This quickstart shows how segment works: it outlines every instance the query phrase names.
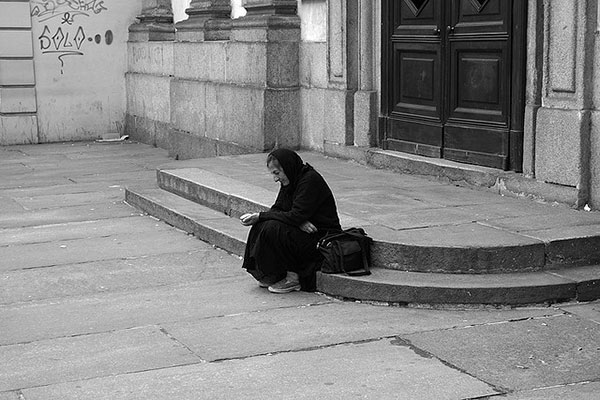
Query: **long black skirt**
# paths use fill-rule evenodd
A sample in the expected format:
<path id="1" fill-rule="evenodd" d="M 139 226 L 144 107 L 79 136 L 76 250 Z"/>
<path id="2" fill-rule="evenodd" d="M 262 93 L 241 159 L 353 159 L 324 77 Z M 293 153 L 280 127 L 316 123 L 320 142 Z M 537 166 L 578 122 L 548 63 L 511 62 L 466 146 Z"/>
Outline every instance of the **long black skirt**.
<path id="1" fill-rule="evenodd" d="M 286 277 L 287 271 L 299 273 L 302 289 L 309 291 L 315 290 L 315 272 L 322 257 L 316 247 L 318 241 L 323 235 L 318 233 L 309 234 L 296 227 L 274 220 L 266 220 L 253 225 L 249 233 L 242 266 L 256 279 L 269 283 L 274 283 Z"/>

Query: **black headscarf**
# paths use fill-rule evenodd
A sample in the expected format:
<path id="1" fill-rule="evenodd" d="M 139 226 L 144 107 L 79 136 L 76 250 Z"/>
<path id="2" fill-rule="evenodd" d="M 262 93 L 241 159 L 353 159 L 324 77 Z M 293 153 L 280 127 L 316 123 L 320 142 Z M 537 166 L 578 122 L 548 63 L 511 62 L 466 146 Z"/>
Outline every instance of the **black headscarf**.
<path id="1" fill-rule="evenodd" d="M 288 149 L 281 148 L 273 151 L 268 155 L 276 158 L 279 164 L 290 182 L 286 190 L 292 194 L 300 178 L 304 172 L 312 168 L 309 164 L 305 164 L 299 155 L 295 152 Z"/>

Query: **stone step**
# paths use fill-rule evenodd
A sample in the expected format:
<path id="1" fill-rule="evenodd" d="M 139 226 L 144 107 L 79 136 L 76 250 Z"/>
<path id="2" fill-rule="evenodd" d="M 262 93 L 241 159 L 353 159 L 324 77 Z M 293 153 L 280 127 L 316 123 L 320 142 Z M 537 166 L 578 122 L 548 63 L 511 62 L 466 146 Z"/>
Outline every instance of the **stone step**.
<path id="1" fill-rule="evenodd" d="M 355 277 L 317 273 L 317 290 L 328 295 L 358 300 L 410 304 L 462 304 L 521 305 L 539 303 L 548 303 L 572 300 L 587 301 L 600 298 L 600 265 L 523 273 L 481 274 L 419 273 L 379 268 L 373 268 L 371 276 Z M 241 225 L 237 219 L 166 191 L 158 188 L 147 189 L 127 188 L 125 201 L 141 210 L 218 247 L 238 255 L 243 255 L 248 228 Z"/>
<path id="2" fill-rule="evenodd" d="M 364 207 L 362 198 L 340 199 L 338 204 L 341 222 L 343 227 L 362 226 L 374 240 L 372 251 L 373 267 L 415 272 L 474 273 L 525 272 L 576 264 L 583 265 L 596 263 L 600 257 L 598 224 L 588 227 L 585 235 L 572 240 L 561 237 L 543 237 L 548 233 L 540 231 L 539 237 L 534 233 L 523 234 L 506 228 L 499 222 L 489 226 L 486 221 L 426 227 L 422 229 L 397 230 L 383 224 L 355 217 L 351 211 Z M 157 176 L 159 187 L 165 190 L 219 211 L 231 217 L 237 217 L 246 212 L 266 210 L 274 200 L 276 192 L 217 173 L 199 168 L 159 169 Z"/>

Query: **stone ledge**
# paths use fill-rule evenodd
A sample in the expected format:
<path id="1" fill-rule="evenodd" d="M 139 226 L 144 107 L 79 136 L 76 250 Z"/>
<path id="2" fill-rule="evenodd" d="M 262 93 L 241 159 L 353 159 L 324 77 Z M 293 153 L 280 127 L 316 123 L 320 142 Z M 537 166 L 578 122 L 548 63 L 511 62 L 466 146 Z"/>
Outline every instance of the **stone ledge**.
<path id="1" fill-rule="evenodd" d="M 317 273 L 317 287 L 319 291 L 335 296 L 356 300 L 409 304 L 462 304 L 519 305 L 561 302 L 571 300 L 587 301 L 600 298 L 600 266 L 589 266 L 585 272 L 585 276 L 579 276 L 576 280 L 553 275 L 546 272 L 477 275 L 418 273 L 380 269 L 372 269 L 372 275 L 365 277 L 355 277 Z"/>

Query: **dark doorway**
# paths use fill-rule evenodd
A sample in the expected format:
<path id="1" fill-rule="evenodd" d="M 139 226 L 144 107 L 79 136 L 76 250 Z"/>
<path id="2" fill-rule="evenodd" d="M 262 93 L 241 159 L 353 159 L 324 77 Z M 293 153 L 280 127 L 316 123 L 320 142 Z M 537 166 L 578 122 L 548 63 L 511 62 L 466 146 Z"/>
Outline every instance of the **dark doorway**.
<path id="1" fill-rule="evenodd" d="M 522 164 L 523 123 L 525 83 L 524 79 L 526 0 L 384 0 L 384 8 L 382 92 L 383 128 L 382 147 L 388 149 L 508 170 L 520 171 Z"/>

